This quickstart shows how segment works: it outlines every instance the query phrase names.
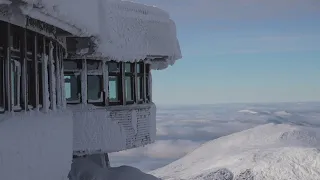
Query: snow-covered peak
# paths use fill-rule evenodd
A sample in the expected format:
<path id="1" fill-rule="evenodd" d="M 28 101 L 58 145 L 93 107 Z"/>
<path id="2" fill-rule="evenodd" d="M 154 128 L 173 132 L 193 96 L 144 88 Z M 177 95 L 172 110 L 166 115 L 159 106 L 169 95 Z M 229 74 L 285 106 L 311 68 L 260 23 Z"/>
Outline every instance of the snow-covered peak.
<path id="1" fill-rule="evenodd" d="M 292 179 L 296 180 L 307 179 L 318 179 L 320 172 L 320 151 L 318 150 L 320 143 L 319 129 L 315 128 L 311 128 L 289 125 L 283 125 L 267 124 L 227 136 L 219 138 L 210 142 L 203 144 L 202 146 L 186 156 L 164 167 L 152 172 L 155 175 L 164 179 L 197 179 L 197 177 L 205 177 L 213 173 L 220 169 L 226 169 L 231 172 L 236 177 L 245 177 L 244 179 L 251 177 L 255 179 Z"/>

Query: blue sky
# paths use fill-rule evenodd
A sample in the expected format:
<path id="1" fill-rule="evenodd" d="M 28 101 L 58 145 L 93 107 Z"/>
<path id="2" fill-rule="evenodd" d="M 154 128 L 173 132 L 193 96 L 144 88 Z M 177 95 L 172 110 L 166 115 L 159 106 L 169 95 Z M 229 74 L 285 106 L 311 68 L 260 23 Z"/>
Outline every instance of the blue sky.
<path id="1" fill-rule="evenodd" d="M 188 0 L 135 0 L 144 4 L 155 5 L 168 11 L 176 22 L 180 44 L 183 55 L 183 59 L 177 61 L 175 65 L 163 71 L 157 71 L 153 73 L 153 100 L 159 104 L 200 104 L 246 102 L 273 102 L 306 101 L 320 101 L 320 0 Z"/>

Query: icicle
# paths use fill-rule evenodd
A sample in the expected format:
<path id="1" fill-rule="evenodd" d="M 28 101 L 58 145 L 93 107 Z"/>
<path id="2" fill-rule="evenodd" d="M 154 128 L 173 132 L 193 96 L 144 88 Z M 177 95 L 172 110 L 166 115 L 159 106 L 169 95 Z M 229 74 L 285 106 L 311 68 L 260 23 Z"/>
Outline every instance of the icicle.
<path id="1" fill-rule="evenodd" d="M 148 81 L 149 89 L 149 94 L 150 102 L 153 102 L 152 97 L 152 74 L 150 69 L 149 74 L 149 83 Z"/>
<path id="2" fill-rule="evenodd" d="M 55 86 L 56 88 L 55 73 L 54 63 L 53 50 L 54 48 L 51 41 L 50 40 L 49 47 L 50 47 L 49 52 L 49 61 L 50 77 L 50 88 L 51 86 L 50 91 L 50 96 L 51 102 L 50 102 L 52 110 L 56 111 L 56 90 Z"/>
<path id="3" fill-rule="evenodd" d="M 49 89 L 48 84 L 49 86 L 48 73 L 48 56 L 44 54 L 43 58 L 42 69 L 43 85 L 42 83 L 43 87 L 43 110 L 44 112 L 48 112 L 50 104 L 49 95 Z"/>
<path id="4" fill-rule="evenodd" d="M 56 80 L 57 96 L 57 108 L 60 109 L 62 108 L 62 92 L 61 92 L 63 89 L 62 90 L 61 79 L 60 62 L 60 60 L 58 56 L 58 53 L 57 53 L 55 57 L 56 57 L 56 67 L 55 65 L 56 73 Z M 58 52 L 58 50 L 57 48 L 56 52 Z"/>
<path id="5" fill-rule="evenodd" d="M 106 62 L 106 60 L 102 60 L 104 61 L 101 63 L 103 63 L 102 68 L 104 83 L 104 89 L 105 97 L 104 102 L 105 100 L 108 104 L 109 89 L 108 91 L 109 82 L 109 78 L 108 65 Z"/>
<path id="6" fill-rule="evenodd" d="M 82 101 L 83 104 L 87 104 L 87 70 L 86 59 L 83 59 L 82 62 L 83 68 L 81 72 L 81 92 L 80 97 Z"/>

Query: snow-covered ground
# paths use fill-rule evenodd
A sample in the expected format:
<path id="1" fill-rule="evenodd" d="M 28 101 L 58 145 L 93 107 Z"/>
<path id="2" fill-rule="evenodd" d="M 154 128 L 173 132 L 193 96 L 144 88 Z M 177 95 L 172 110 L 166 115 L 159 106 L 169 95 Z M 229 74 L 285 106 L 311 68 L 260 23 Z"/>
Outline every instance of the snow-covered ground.
<path id="1" fill-rule="evenodd" d="M 73 151 L 72 147 L 73 137 L 72 114 L 67 112 L 44 113 L 31 111 L 12 114 L 0 114 L 0 180 L 68 180 L 67 176 L 71 168 L 72 156 Z"/>
<path id="2" fill-rule="evenodd" d="M 149 174 L 144 173 L 138 169 L 137 169 L 133 167 L 125 166 L 109 168 L 103 168 L 99 166 L 95 163 L 87 158 L 81 158 L 83 159 L 78 159 L 73 162 L 72 169 L 69 175 L 70 179 L 71 180 L 157 180 L 159 179 Z"/>
<path id="3" fill-rule="evenodd" d="M 169 165 L 152 172 L 155 175 L 164 179 L 186 179 L 190 180 L 201 179 L 206 179 L 214 174 L 218 169 L 226 169 L 230 171 L 236 179 L 240 176 L 246 179 L 250 180 L 250 178 L 261 180 L 279 179 L 304 180 L 320 179 L 320 148 L 320 133 L 319 128 L 304 127 L 300 126 L 283 124 L 267 124 L 227 136 L 222 137 L 204 144 L 193 152 Z M 227 179 L 232 180 L 232 175 L 228 178 L 215 178 L 219 180 Z"/>
<path id="4" fill-rule="evenodd" d="M 196 155 L 192 153 L 183 159 L 193 156 L 200 156 L 203 154 L 207 161 L 195 158 L 196 163 L 192 160 L 174 168 L 172 164 L 165 173 L 161 169 L 151 172 L 160 177 L 169 176 L 177 178 L 181 178 L 198 177 L 196 172 L 202 168 L 203 176 L 225 166 L 235 176 L 247 168 L 258 165 L 265 167 L 277 161 L 281 167 L 287 165 L 287 168 L 282 168 L 289 177 L 291 169 L 297 172 L 297 177 L 309 174 L 297 170 L 304 170 L 314 177 L 317 175 L 317 171 L 313 171 L 312 167 L 316 168 L 320 162 L 314 161 L 313 165 L 308 164 L 309 157 L 316 159 L 317 156 L 318 138 L 317 134 L 312 132 L 320 132 L 316 127 L 320 127 L 320 103 L 281 103 L 279 104 L 236 104 L 214 105 L 186 106 L 158 106 L 157 119 L 157 135 L 158 139 L 156 143 L 145 147 L 123 152 L 117 153 L 111 155 L 111 163 L 115 166 L 124 164 L 133 166 L 141 169 L 146 172 L 160 168 L 182 157 L 196 149 L 200 146 L 202 147 L 194 152 L 205 151 Z M 247 174 L 260 172 L 258 168 L 246 172 Z M 205 148 L 214 147 L 212 152 L 206 153 Z M 283 157 L 289 159 L 286 162 L 276 157 Z M 235 168 L 239 162 L 246 164 Z M 224 141 L 220 140 L 213 141 L 220 137 L 225 138 Z M 241 132 L 254 127 L 258 129 Z M 237 132 L 241 133 L 239 134 L 223 137 Z M 236 142 L 244 141 L 242 143 L 236 143 L 230 144 L 231 141 Z M 270 133 L 266 128 L 271 130 L 277 133 Z M 203 142 L 212 141 L 202 146 Z M 280 174 L 275 168 L 275 175 Z M 312 168 L 302 169 L 308 165 Z M 310 139 L 309 143 L 302 138 Z M 270 137 L 268 141 L 265 141 L 265 137 Z M 185 176 L 179 177 L 180 175 L 186 173 Z M 251 139 L 243 139 L 246 137 L 251 137 Z M 254 156 L 256 163 L 252 162 Z M 241 139 L 236 138 L 243 135 Z M 188 170 L 193 171 L 188 174 Z M 175 164 L 179 164 L 180 160 Z M 190 170 L 188 166 L 192 166 Z M 301 164 L 296 164 L 300 161 Z M 253 134 L 258 131 L 259 133 Z M 201 168 L 206 165 L 207 167 Z"/>

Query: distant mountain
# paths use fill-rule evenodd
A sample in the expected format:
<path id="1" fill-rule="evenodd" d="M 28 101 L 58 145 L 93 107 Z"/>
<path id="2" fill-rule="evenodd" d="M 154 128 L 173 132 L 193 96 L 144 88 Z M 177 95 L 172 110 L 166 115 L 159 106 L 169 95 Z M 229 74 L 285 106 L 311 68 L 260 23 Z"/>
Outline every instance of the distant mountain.
<path id="1" fill-rule="evenodd" d="M 315 180 L 320 179 L 320 129 L 286 124 L 266 124 L 247 130 L 222 137 L 206 143 L 194 151 L 182 158 L 164 167 L 151 172 L 150 173 L 162 179 L 169 180 L 272 180 L 270 179 L 279 180 L 289 179 L 292 180 Z M 288 114 L 281 112 L 282 115 Z"/>

